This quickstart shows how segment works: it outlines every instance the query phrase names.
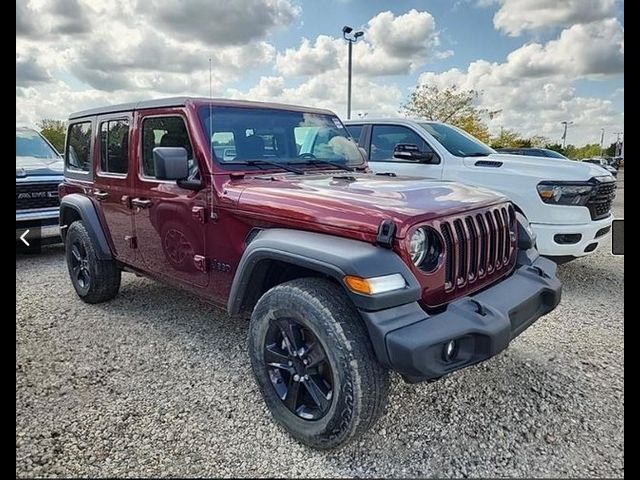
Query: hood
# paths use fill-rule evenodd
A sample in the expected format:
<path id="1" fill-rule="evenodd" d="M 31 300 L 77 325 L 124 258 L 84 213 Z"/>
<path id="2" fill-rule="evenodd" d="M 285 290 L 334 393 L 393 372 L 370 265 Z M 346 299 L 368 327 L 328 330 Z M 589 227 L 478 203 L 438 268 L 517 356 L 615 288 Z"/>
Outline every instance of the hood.
<path id="1" fill-rule="evenodd" d="M 525 175 L 529 174 L 543 180 L 578 181 L 585 181 L 595 177 L 611 175 L 607 170 L 597 165 L 584 162 L 545 157 L 539 157 L 499 153 L 495 153 L 485 157 L 468 157 L 464 159 L 465 165 L 473 167 L 476 162 L 484 160 L 502 162 L 501 168 L 508 170 L 513 170 L 514 173 Z"/>
<path id="2" fill-rule="evenodd" d="M 42 158 L 34 157 L 16 156 L 16 177 L 18 178 L 30 176 L 63 176 L 64 172 L 64 164 L 61 158 L 54 159 L 50 158 Z"/>
<path id="3" fill-rule="evenodd" d="M 333 173 L 299 175 L 287 174 L 265 175 L 232 181 L 226 186 L 227 194 L 238 199 L 238 210 L 259 215 L 268 212 L 270 218 L 284 219 L 298 224 L 307 223 L 311 226 L 321 224 L 340 229 L 356 230 L 365 234 L 376 234 L 381 221 L 389 219 L 395 222 L 398 228 L 396 235 L 401 238 L 405 236 L 406 229 L 416 223 L 452 214 L 492 205 L 506 201 L 504 196 L 489 190 L 447 181 L 416 177 L 401 176 L 393 177 L 363 173 L 337 172 Z"/>

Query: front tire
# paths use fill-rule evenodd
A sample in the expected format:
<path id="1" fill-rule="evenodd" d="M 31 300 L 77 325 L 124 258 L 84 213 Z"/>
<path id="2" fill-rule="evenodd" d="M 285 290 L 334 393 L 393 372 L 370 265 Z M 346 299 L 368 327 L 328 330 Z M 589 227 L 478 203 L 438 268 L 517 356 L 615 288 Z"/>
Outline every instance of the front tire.
<path id="1" fill-rule="evenodd" d="M 367 431 L 383 413 L 389 391 L 389 372 L 376 359 L 365 327 L 357 311 L 339 286 L 327 280 L 318 278 L 302 278 L 283 283 L 271 289 L 260 298 L 252 314 L 249 331 L 249 352 L 255 378 L 265 401 L 274 418 L 297 440 L 314 448 L 327 449 L 341 446 Z"/>
<path id="2" fill-rule="evenodd" d="M 121 280 L 121 271 L 113 260 L 104 260 L 98 259 L 93 243 L 82 221 L 78 220 L 73 222 L 68 228 L 65 244 L 65 253 L 70 277 L 75 290 L 80 298 L 87 303 L 99 303 L 112 299 L 118 293 Z"/>

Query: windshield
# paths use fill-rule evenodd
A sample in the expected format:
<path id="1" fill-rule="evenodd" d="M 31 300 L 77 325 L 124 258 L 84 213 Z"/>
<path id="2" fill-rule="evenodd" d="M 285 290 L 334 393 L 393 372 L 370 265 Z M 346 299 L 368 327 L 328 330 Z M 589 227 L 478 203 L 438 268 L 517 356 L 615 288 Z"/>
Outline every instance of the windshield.
<path id="1" fill-rule="evenodd" d="M 363 165 L 364 158 L 339 119 L 333 115 L 280 110 L 280 109 L 229 107 L 202 107 L 199 113 L 204 131 L 212 143 L 215 160 L 222 166 L 243 165 L 251 165 L 257 168 L 261 165 L 269 163 L 318 165 L 320 161 L 328 161 L 347 166 Z"/>
<path id="2" fill-rule="evenodd" d="M 472 156 L 486 156 L 496 152 L 492 149 L 472 136 L 461 130 L 449 125 L 438 123 L 425 122 L 419 124 L 429 133 L 448 151 L 452 154 L 459 157 Z"/>
<path id="3" fill-rule="evenodd" d="M 556 158 L 561 159 L 568 160 L 568 158 L 558 152 L 552 150 L 546 149 L 544 151 L 547 157 Z"/>
<path id="4" fill-rule="evenodd" d="M 50 159 L 53 161 L 59 161 L 59 156 L 57 153 L 36 131 L 27 129 L 23 129 L 19 130 L 16 130 L 16 157 L 33 157 L 43 159 Z"/>

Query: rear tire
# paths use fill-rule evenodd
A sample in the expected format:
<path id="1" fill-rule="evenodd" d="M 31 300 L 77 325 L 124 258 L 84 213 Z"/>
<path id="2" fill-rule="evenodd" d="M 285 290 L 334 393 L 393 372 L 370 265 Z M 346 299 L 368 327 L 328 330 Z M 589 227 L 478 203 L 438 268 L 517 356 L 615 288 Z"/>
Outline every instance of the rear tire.
<path id="1" fill-rule="evenodd" d="M 300 278 L 278 285 L 266 292 L 259 300 L 252 314 L 249 331 L 249 352 L 255 378 L 265 401 L 275 420 L 300 442 L 317 449 L 328 449 L 341 446 L 366 432 L 383 413 L 389 390 L 389 372 L 376 359 L 366 328 L 358 312 L 338 285 L 322 278 Z"/>
<path id="2" fill-rule="evenodd" d="M 103 302 L 112 299 L 118 293 L 121 281 L 121 271 L 113 260 L 102 260 L 97 257 L 95 247 L 82 221 L 78 220 L 73 222 L 68 228 L 65 241 L 65 254 L 71 281 L 79 297 L 84 301 L 91 304 Z"/>

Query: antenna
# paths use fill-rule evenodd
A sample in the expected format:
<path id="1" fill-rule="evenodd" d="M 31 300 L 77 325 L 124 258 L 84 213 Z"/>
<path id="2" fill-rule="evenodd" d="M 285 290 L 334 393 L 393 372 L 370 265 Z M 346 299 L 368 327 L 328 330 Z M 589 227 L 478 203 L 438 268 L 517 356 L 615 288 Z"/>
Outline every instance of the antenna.
<path id="1" fill-rule="evenodd" d="M 214 153 L 213 145 L 213 141 L 212 139 L 213 133 L 212 102 L 213 98 L 212 91 L 212 59 L 210 56 L 209 61 L 209 133 L 208 133 L 210 145 L 210 162 L 213 162 L 213 151 Z"/>

